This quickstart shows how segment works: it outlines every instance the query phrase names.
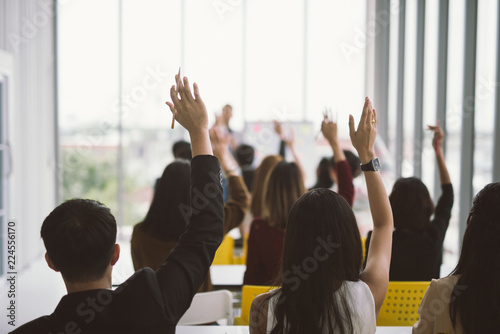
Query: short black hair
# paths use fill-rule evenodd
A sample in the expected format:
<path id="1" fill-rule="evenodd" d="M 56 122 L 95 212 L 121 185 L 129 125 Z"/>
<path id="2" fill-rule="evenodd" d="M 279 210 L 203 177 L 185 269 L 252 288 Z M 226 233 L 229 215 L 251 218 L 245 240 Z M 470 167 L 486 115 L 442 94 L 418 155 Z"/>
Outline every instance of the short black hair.
<path id="1" fill-rule="evenodd" d="M 41 235 L 49 257 L 54 265 L 68 282 L 86 282 L 101 279 L 110 263 L 116 241 L 117 229 L 116 221 L 109 208 L 97 201 L 86 199 L 71 199 L 58 206 L 47 216 L 42 225 Z"/>
<path id="2" fill-rule="evenodd" d="M 394 221 L 394 225 L 396 229 L 406 229 L 414 231 L 420 231 L 426 228 L 430 222 L 430 218 L 434 211 L 434 205 L 428 190 L 424 183 L 419 178 L 413 177 L 398 179 L 394 185 L 389 198 L 392 209 Z"/>
<path id="3" fill-rule="evenodd" d="M 348 163 L 350 167 L 353 178 L 355 178 L 361 174 L 361 162 L 360 158 L 351 151 L 349 150 L 343 150 L 345 156 Z M 330 162 L 332 167 L 336 166 L 335 165 L 335 162 L 334 157 L 332 157 Z"/>
<path id="4" fill-rule="evenodd" d="M 240 166 L 245 166 L 250 165 L 254 162 L 255 152 L 253 147 L 249 145 L 246 144 L 242 144 L 237 147 L 236 154 L 236 158 Z"/>
<path id="5" fill-rule="evenodd" d="M 181 140 L 174 143 L 172 149 L 173 154 L 175 159 L 179 158 L 189 160 L 193 159 L 192 158 L 191 144 L 190 143 L 183 140 Z"/>

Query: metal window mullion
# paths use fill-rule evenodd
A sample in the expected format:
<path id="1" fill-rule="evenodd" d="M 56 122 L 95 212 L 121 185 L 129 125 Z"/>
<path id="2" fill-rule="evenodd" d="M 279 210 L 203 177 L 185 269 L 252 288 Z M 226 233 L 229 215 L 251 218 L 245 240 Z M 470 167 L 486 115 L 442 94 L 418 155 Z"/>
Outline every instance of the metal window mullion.
<path id="1" fill-rule="evenodd" d="M 375 41 L 375 69 L 374 102 L 374 106 L 377 110 L 378 114 L 378 132 L 380 137 L 387 146 L 389 141 L 388 134 L 388 107 L 389 85 L 389 68 L 390 34 L 390 0 L 376 0 L 375 23 L 378 29 L 379 33 L 376 34 Z"/>
<path id="2" fill-rule="evenodd" d="M 122 45 L 123 11 L 122 12 L 123 6 L 122 0 L 118 0 L 118 63 L 117 61 L 118 69 L 118 98 L 120 106 L 118 116 L 118 142 L 117 163 L 118 191 L 117 195 L 118 207 L 118 225 L 122 231 L 122 229 L 124 218 L 124 186 L 123 177 L 124 179 L 123 164 L 124 159 L 123 156 L 123 103 L 122 99 L 123 91 L 122 69 L 123 69 Z"/>
<path id="3" fill-rule="evenodd" d="M 403 155 L 404 139 L 404 94 L 405 62 L 405 35 L 406 31 L 405 27 L 406 23 L 406 0 L 400 0 L 399 12 L 398 47 L 398 75 L 397 82 L 398 82 L 397 93 L 396 128 L 396 178 L 400 178 L 402 175 L 402 163 L 404 159 Z"/>
<path id="4" fill-rule="evenodd" d="M 445 134 L 447 133 L 446 120 L 447 96 L 447 79 L 448 43 L 449 9 L 449 0 L 440 0 L 439 7 L 438 55 L 437 78 L 437 99 L 436 118 L 439 122 Z M 440 185 L 439 172 L 437 168 L 435 169 L 434 184 L 435 184 L 434 191 L 434 198 L 437 199 L 441 192 Z M 444 154 L 446 152 L 446 143 L 447 137 L 445 136 L 443 147 Z"/>
<path id="5" fill-rule="evenodd" d="M 415 110 L 414 127 L 414 155 L 413 159 L 414 169 L 414 176 L 420 178 L 422 175 L 422 159 L 423 137 L 423 102 L 424 66 L 425 28 L 425 0 L 421 0 L 417 2 L 417 23 L 416 72 Z"/>
<path id="6" fill-rule="evenodd" d="M 497 4 L 497 48 L 496 81 L 497 83 L 495 93 L 496 94 L 495 101 L 495 126 L 494 149 L 494 154 L 493 168 L 493 182 L 500 182 L 500 85 L 498 84 L 500 81 L 500 4 Z"/>
<path id="7" fill-rule="evenodd" d="M 303 87 L 303 103 L 302 112 L 303 112 L 302 119 L 304 123 L 307 119 L 307 98 L 308 76 L 308 42 L 307 44 L 308 38 L 308 0 L 303 1 L 304 6 L 303 19 L 303 81 L 302 79 Z"/>
<path id="8" fill-rule="evenodd" d="M 461 240 L 464 234 L 473 196 L 473 180 L 474 166 L 473 162 L 474 156 L 475 131 L 474 127 L 475 109 L 475 92 L 476 70 L 477 27 L 477 9 L 478 5 L 477 0 L 466 0 L 465 23 L 464 67 L 464 73 L 462 127 L 461 160 L 460 183 L 459 214 L 459 239 Z"/>

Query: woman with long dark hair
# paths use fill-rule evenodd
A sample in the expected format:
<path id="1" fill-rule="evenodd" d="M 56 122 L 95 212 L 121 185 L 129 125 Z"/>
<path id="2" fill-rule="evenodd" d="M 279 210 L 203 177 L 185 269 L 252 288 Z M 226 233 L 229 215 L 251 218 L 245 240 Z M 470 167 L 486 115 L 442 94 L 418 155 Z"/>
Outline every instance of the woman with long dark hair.
<path id="1" fill-rule="evenodd" d="M 153 199 L 149 210 L 143 222 L 134 226 L 131 242 L 131 250 L 134 269 L 138 270 L 145 267 L 149 267 L 155 270 L 163 263 L 173 248 L 177 245 L 180 235 L 185 232 L 187 223 L 191 214 L 190 190 L 191 176 L 190 162 L 186 160 L 176 160 L 165 168 L 161 178 L 157 182 Z M 250 196 L 243 180 L 237 173 L 237 166 L 228 149 L 228 137 L 223 138 L 215 129 L 210 131 L 214 155 L 219 159 L 221 166 L 227 177 L 229 186 L 229 201 L 224 204 L 224 234 L 241 223 L 249 207 Z M 209 274 L 200 288 L 199 292 L 213 290 Z"/>
<path id="2" fill-rule="evenodd" d="M 442 147 L 444 138 L 444 131 L 437 125 L 428 127 L 434 133 L 433 142 L 441 186 L 441 195 L 435 208 L 428 190 L 424 183 L 418 178 L 414 177 L 404 178 L 397 180 L 389 197 L 393 214 L 395 230 L 393 234 L 393 242 L 390 273 L 390 281 L 429 281 L 434 278 L 439 278 L 442 259 L 442 251 L 445 235 L 448 228 L 454 201 L 453 188 L 446 165 Z M 369 232 L 366 241 L 366 253 L 370 249 L 371 232 Z"/>
<path id="3" fill-rule="evenodd" d="M 250 317 L 250 333 L 290 334 L 303 333 L 374 333 L 376 329 L 376 318 L 387 292 L 393 222 L 389 201 L 378 169 L 379 165 L 374 153 L 374 143 L 376 135 L 376 113 L 367 97 L 361 119 L 356 132 L 352 115 L 349 121 L 351 141 L 358 152 L 363 165 L 374 226 L 371 249 L 369 253 L 366 269 L 361 273 L 362 250 L 359 232 L 353 212 L 346 200 L 339 195 L 327 189 L 311 190 L 300 198 L 293 207 L 289 215 L 283 252 L 282 281 L 280 288 L 259 296 L 253 302 Z"/>
<path id="4" fill-rule="evenodd" d="M 259 285 L 266 285 L 272 283 L 279 272 L 281 258 L 284 238 L 289 211 L 295 202 L 305 191 L 304 183 L 300 169 L 294 162 L 281 161 L 274 168 L 270 175 L 268 184 L 266 190 L 263 217 L 258 217 L 253 220 L 251 224 L 248 242 L 248 252 L 246 262 L 246 271 L 244 275 L 244 284 Z"/>
<path id="5" fill-rule="evenodd" d="M 474 200 L 467 223 L 467 227 L 464 235 L 460 257 L 457 266 L 449 276 L 436 280 L 432 280 L 419 309 L 420 320 L 414 325 L 413 333 L 458 333 L 498 333 L 500 328 L 500 182 L 488 184 L 480 191 Z"/>

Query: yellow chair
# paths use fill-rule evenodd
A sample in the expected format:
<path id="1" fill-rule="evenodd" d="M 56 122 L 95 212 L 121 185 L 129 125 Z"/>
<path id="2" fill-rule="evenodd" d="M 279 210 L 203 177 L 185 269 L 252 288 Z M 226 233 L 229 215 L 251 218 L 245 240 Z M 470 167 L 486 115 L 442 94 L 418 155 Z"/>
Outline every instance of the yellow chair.
<path id="1" fill-rule="evenodd" d="M 233 238 L 228 235 L 226 235 L 223 240 L 221 244 L 216 252 L 214 259 L 212 263 L 214 265 L 229 265 L 233 264 L 234 258 L 234 242 Z"/>
<path id="2" fill-rule="evenodd" d="M 419 320 L 418 309 L 428 287 L 431 282 L 389 282 L 388 291 L 377 320 L 377 326 L 411 326 Z"/>
<path id="3" fill-rule="evenodd" d="M 233 260 L 233 264 L 237 264 L 244 265 L 246 264 L 246 258 L 248 247 L 248 238 L 249 234 L 248 233 L 244 235 L 243 242 L 243 249 L 241 254 L 237 255 L 234 256 Z"/>
<path id="4" fill-rule="evenodd" d="M 235 317 L 234 321 L 234 325 L 245 326 L 249 326 L 249 317 L 250 313 L 251 305 L 255 297 L 261 294 L 266 293 L 276 288 L 277 287 L 266 286 L 244 285 L 242 289 L 241 312 L 241 317 Z"/>

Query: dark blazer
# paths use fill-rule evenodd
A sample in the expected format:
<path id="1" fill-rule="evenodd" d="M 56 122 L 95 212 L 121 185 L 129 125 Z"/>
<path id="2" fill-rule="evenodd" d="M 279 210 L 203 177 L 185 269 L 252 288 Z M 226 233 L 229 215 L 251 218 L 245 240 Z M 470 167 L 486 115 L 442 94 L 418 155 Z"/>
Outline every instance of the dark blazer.
<path id="1" fill-rule="evenodd" d="M 223 208 L 220 165 L 214 156 L 198 156 L 192 159 L 191 194 L 193 206 L 193 214 L 185 232 L 162 266 L 155 273 L 150 267 L 138 271 L 115 290 L 101 289 L 84 291 L 65 295 L 51 315 L 38 318 L 20 327 L 12 333 L 125 333 L 175 333 L 175 326 L 190 305 L 193 297 L 204 280 L 215 253 L 223 238 Z"/>

